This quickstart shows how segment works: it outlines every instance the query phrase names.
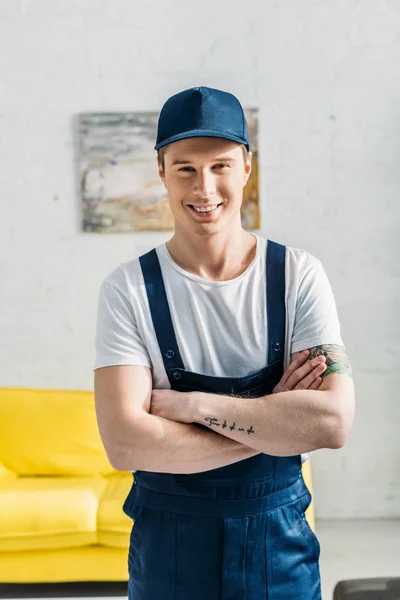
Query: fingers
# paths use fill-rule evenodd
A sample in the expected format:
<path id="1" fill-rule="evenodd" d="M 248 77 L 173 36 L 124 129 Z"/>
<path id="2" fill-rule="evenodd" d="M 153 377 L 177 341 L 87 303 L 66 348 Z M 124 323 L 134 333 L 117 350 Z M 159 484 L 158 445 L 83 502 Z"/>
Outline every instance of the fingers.
<path id="1" fill-rule="evenodd" d="M 326 357 L 321 355 L 311 360 L 307 360 L 305 364 L 295 370 L 296 371 L 290 375 L 285 385 L 288 389 L 307 389 L 315 379 L 318 376 L 324 372 L 325 368 Z M 316 373 L 312 372 L 317 369 Z"/>
<path id="2" fill-rule="evenodd" d="M 322 375 L 326 368 L 326 360 L 325 356 L 321 355 L 309 361 L 309 350 L 304 350 L 295 358 L 286 370 L 278 384 L 274 388 L 273 393 L 277 393 L 296 389 L 300 390 L 309 389 L 318 389 L 322 382 Z"/>
<path id="3" fill-rule="evenodd" d="M 307 361 L 309 354 L 309 350 L 304 350 L 291 362 L 289 366 L 284 373 L 279 383 L 279 387 L 285 388 L 288 380 L 298 368 L 302 366 Z"/>
<path id="4" fill-rule="evenodd" d="M 312 371 L 299 382 L 293 389 L 311 389 L 312 384 L 313 385 L 316 379 L 321 378 L 322 382 L 322 375 L 324 371 L 325 371 L 327 367 L 324 361 L 319 361 Z"/>
<path id="5" fill-rule="evenodd" d="M 310 386 L 309 389 L 316 390 L 318 390 L 322 382 L 322 377 L 317 377 L 314 381 Z"/>

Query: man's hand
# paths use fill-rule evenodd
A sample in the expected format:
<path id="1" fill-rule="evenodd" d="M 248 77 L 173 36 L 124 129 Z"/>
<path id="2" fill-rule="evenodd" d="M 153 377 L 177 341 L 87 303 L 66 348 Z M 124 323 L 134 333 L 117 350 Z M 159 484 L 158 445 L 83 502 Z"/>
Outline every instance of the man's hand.
<path id="1" fill-rule="evenodd" d="M 150 411 L 149 409 L 150 414 L 156 415 L 168 420 L 183 423 L 193 423 L 193 418 L 190 409 L 190 393 L 176 391 L 168 389 L 153 389 L 151 398 Z"/>
<path id="2" fill-rule="evenodd" d="M 313 390 L 318 390 L 322 382 L 322 374 L 326 369 L 326 356 L 320 355 L 312 360 L 308 360 L 309 354 L 309 350 L 304 350 L 294 357 L 288 368 L 287 368 L 278 384 L 273 388 L 273 393 L 278 393 L 287 391 L 312 389 Z"/>

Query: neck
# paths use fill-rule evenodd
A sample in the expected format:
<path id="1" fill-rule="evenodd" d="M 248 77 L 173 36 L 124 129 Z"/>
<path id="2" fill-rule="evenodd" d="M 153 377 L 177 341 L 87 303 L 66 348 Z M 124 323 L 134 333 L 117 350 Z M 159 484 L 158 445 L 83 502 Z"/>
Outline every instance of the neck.
<path id="1" fill-rule="evenodd" d="M 248 268 L 255 256 L 256 248 L 256 240 L 255 236 L 247 232 L 241 227 L 236 232 L 230 231 L 219 232 L 213 235 L 195 235 L 191 232 L 184 231 L 180 232 L 176 231 L 174 235 L 166 244 L 168 251 L 175 262 L 183 269 L 193 274 L 208 280 L 217 281 L 229 280 L 237 277 Z"/>

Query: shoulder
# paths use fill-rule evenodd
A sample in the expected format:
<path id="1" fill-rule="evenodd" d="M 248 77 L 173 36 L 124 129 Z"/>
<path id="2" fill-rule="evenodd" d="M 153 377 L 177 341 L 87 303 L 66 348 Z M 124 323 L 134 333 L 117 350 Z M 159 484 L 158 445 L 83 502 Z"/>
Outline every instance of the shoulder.
<path id="1" fill-rule="evenodd" d="M 101 287 L 104 292 L 111 290 L 118 293 L 126 298 L 132 298 L 135 294 L 137 292 L 143 288 L 144 282 L 139 257 L 121 263 L 104 278 L 101 283 Z"/>
<path id="2" fill-rule="evenodd" d="M 286 261 L 286 273 L 288 285 L 293 287 L 297 294 L 307 293 L 313 290 L 318 294 L 324 289 L 330 288 L 330 284 L 324 267 L 320 259 L 311 253 L 304 249 L 287 246 Z"/>
<path id="3" fill-rule="evenodd" d="M 304 249 L 286 245 L 282 242 L 277 240 L 268 240 L 266 237 L 258 236 L 260 241 L 260 245 L 262 249 L 267 248 L 268 241 L 273 241 L 286 247 L 285 248 L 286 274 L 289 280 L 294 280 L 299 282 L 308 274 L 319 271 L 323 269 L 320 259 Z"/>
<path id="4" fill-rule="evenodd" d="M 300 274 L 304 274 L 311 269 L 320 268 L 322 265 L 320 259 L 304 249 L 290 246 L 286 246 L 286 261 L 287 265 L 292 271 Z"/>

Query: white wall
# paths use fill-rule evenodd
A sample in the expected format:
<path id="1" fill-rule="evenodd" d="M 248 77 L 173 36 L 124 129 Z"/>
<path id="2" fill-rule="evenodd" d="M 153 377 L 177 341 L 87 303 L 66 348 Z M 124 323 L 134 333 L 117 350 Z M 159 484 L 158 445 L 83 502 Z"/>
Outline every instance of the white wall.
<path id="1" fill-rule="evenodd" d="M 276 240 L 309 250 L 323 261 L 336 296 L 344 339 L 353 367 L 358 403 L 357 421 L 350 442 L 341 451 L 319 451 L 313 461 L 317 517 L 400 516 L 400 400 L 398 391 L 399 335 L 399 211 L 398 207 L 400 132 L 400 4 L 394 0 L 301 0 L 162 1 L 102 0 L 2 0 L 0 7 L 0 171 L 1 191 L 0 248 L 1 306 L 0 385 L 91 389 L 95 317 L 98 287 L 102 279 L 122 261 L 138 255 L 169 238 L 170 234 L 104 235 L 81 233 L 77 141 L 74 116 L 83 111 L 158 110 L 169 95 L 196 84 L 232 90 L 246 106 L 260 107 L 260 148 L 263 233 Z"/>

